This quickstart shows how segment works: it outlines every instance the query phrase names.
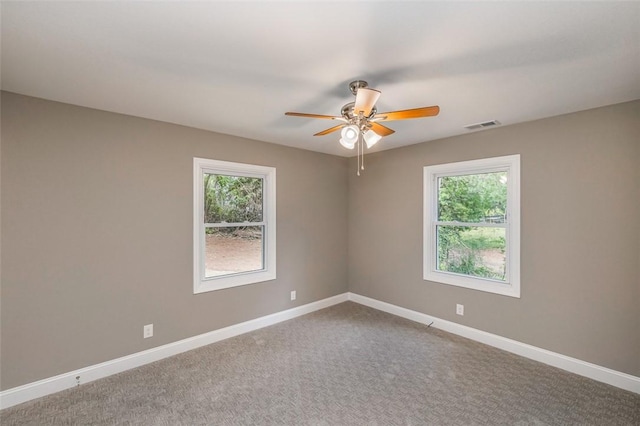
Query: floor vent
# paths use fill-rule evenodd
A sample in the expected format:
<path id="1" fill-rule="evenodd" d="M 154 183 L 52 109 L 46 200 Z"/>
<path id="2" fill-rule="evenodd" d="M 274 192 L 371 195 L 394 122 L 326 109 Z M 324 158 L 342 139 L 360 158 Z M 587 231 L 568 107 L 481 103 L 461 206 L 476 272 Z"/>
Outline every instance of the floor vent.
<path id="1" fill-rule="evenodd" d="M 475 130 L 494 126 L 502 124 L 499 121 L 495 120 L 491 120 L 489 121 L 463 126 L 468 130 Z"/>

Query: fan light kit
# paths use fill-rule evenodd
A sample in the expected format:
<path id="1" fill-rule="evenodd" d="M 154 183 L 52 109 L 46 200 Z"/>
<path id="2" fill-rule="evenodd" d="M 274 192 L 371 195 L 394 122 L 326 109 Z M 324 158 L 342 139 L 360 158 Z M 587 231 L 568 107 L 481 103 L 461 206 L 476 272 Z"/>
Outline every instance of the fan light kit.
<path id="1" fill-rule="evenodd" d="M 322 136 L 336 131 L 341 130 L 340 144 L 347 149 L 358 149 L 358 177 L 360 174 L 360 170 L 364 170 L 364 144 L 369 150 L 385 136 L 393 134 L 393 130 L 379 123 L 381 121 L 391 121 L 436 116 L 439 112 L 439 106 L 434 106 L 388 112 L 378 113 L 375 105 L 382 92 L 368 88 L 368 82 L 360 80 L 356 80 L 348 84 L 352 94 L 356 96 L 355 102 L 348 103 L 342 107 L 341 116 L 333 116 L 292 112 L 286 112 L 285 115 L 312 118 L 327 119 L 341 121 L 342 123 L 317 133 L 313 136 Z"/>

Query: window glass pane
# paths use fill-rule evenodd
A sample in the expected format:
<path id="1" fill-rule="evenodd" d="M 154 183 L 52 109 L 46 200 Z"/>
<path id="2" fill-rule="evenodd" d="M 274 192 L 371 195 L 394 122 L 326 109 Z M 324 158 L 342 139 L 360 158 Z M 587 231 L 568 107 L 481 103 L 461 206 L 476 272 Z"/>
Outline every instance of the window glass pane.
<path id="1" fill-rule="evenodd" d="M 226 222 L 231 223 L 248 222 L 263 222 L 263 178 L 243 177 L 204 173 L 204 223 L 217 223 Z"/>
<path id="2" fill-rule="evenodd" d="M 453 221 L 483 223 L 500 223 L 505 222 L 507 201 L 507 172 L 497 172 L 456 176 L 446 176 L 438 178 L 438 221 Z"/>
<path id="3" fill-rule="evenodd" d="M 507 231 L 503 228 L 481 227 L 443 226 L 437 226 L 437 270 L 484 278 L 505 281 L 506 269 L 506 259 L 505 254 L 506 248 L 505 237 Z"/>
<path id="4" fill-rule="evenodd" d="M 250 226 L 246 227 L 205 228 L 205 278 L 215 277 L 243 272 L 255 271 L 264 269 L 263 256 L 263 226 Z"/>

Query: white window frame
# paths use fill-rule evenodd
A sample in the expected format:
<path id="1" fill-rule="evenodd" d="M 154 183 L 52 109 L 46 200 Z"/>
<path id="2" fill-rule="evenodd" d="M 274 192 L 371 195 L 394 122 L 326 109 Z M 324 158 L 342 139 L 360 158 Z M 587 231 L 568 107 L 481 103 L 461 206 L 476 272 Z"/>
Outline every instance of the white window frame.
<path id="1" fill-rule="evenodd" d="M 518 298 L 520 297 L 520 154 L 514 155 L 459 162 L 424 167 L 423 244 L 423 280 L 446 284 Z M 506 223 L 500 226 L 505 228 L 506 250 L 506 269 L 505 282 L 501 281 L 438 270 L 437 265 L 437 238 L 436 234 L 438 197 L 438 177 L 451 176 L 496 172 L 507 171 L 507 200 Z"/>
<path id="2" fill-rule="evenodd" d="M 276 279 L 276 169 L 271 167 L 199 158 L 194 158 L 193 166 L 193 187 L 194 191 L 193 206 L 193 258 L 194 294 L 267 281 Z M 263 269 L 255 271 L 249 271 L 213 277 L 205 277 L 205 235 L 204 212 L 204 173 L 259 178 L 263 178 L 263 220 L 260 224 L 264 225 L 263 244 Z"/>

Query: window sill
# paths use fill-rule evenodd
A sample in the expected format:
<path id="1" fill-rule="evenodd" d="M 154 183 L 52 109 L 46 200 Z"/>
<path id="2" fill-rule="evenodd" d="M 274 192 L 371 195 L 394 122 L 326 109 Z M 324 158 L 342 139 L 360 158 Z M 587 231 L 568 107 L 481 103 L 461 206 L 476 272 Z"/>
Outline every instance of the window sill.
<path id="1" fill-rule="evenodd" d="M 425 272 L 423 279 L 427 281 L 455 286 L 491 293 L 517 298 L 520 298 L 520 288 L 519 283 L 503 283 L 489 279 L 476 278 L 452 273 L 446 273 L 433 271 Z"/>
<path id="2" fill-rule="evenodd" d="M 195 283 L 194 288 L 194 294 L 202 293 L 240 286 L 254 284 L 262 282 L 269 281 L 276 279 L 276 273 L 271 271 L 259 271 L 253 272 L 240 273 L 232 275 L 226 275 L 221 277 L 205 279 Z"/>

